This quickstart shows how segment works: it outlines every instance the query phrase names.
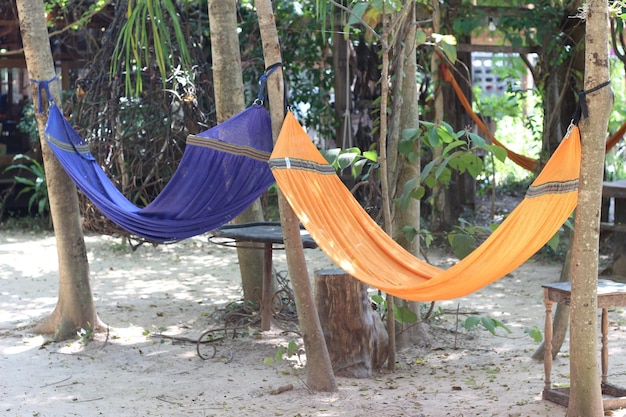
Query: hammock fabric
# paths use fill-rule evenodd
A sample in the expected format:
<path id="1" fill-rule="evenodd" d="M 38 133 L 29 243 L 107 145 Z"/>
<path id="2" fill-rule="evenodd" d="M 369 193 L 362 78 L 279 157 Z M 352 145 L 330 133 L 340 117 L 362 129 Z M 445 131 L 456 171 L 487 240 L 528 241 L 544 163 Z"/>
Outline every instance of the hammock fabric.
<path id="1" fill-rule="evenodd" d="M 108 218 L 129 232 L 155 242 L 171 242 L 198 235 L 222 226 L 242 212 L 274 182 L 272 175 L 267 163 L 273 144 L 270 118 L 265 108 L 256 104 L 220 124 L 200 134 L 188 136 L 185 151 L 178 167 L 171 179 L 158 196 L 147 207 L 139 208 L 127 199 L 108 178 L 89 151 L 89 146 L 65 119 L 57 106 L 52 103 L 45 132 L 47 141 L 65 170 L 76 184 Z"/>
<path id="2" fill-rule="evenodd" d="M 495 138 L 478 115 L 473 110 L 471 106 L 449 68 L 445 63 L 441 65 L 443 79 L 451 84 L 456 93 L 457 97 L 468 114 L 485 135 L 489 138 L 494 145 L 501 147 L 506 150 L 508 158 L 521 167 L 533 172 L 538 171 L 540 166 L 539 161 L 516 153 L 510 150 Z M 612 149 L 626 133 L 626 121 L 614 134 L 610 136 L 606 143 L 606 152 Z"/>
<path id="3" fill-rule="evenodd" d="M 380 228 L 360 206 L 310 140 L 292 113 L 288 113 L 270 159 L 270 166 L 280 188 L 302 223 L 322 250 L 340 267 L 354 277 L 389 294 L 408 300 L 429 301 L 457 298 L 473 292 L 508 274 L 527 260 L 553 236 L 570 215 L 576 206 L 581 153 L 579 132 L 577 126 L 572 126 L 568 134 L 529 189 L 525 198 L 480 247 L 448 270 L 442 270 L 416 258 L 398 244 Z"/>
<path id="4" fill-rule="evenodd" d="M 540 166 L 539 161 L 516 153 L 510 150 L 495 138 L 478 115 L 473 111 L 472 107 L 460 87 L 447 65 L 443 64 L 440 66 L 442 73 L 442 78 L 451 84 L 456 93 L 457 97 L 468 114 L 485 135 L 486 135 L 493 144 L 506 150 L 508 158 L 521 167 L 533 172 L 537 172 Z"/>

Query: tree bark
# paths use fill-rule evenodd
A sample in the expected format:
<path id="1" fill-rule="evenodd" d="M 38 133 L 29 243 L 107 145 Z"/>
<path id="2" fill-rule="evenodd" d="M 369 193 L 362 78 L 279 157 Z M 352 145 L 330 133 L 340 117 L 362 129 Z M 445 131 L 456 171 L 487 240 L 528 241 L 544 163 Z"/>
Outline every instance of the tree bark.
<path id="1" fill-rule="evenodd" d="M 336 375 L 347 377 L 362 378 L 371 377 L 374 371 L 380 369 L 388 358 L 389 336 L 379 315 L 373 309 L 367 292 L 368 286 L 340 269 L 327 269 L 315 271 L 315 296 L 316 304 L 333 369 Z"/>
<path id="2" fill-rule="evenodd" d="M 391 113 L 394 115 L 389 144 L 389 162 L 388 166 L 390 185 L 394 199 L 402 196 L 404 184 L 412 180 L 419 180 L 420 170 L 420 158 L 411 163 L 407 157 L 398 152 L 398 146 L 403 130 L 410 128 L 417 128 L 419 124 L 419 111 L 418 104 L 419 94 L 417 88 L 417 66 L 415 48 L 416 29 L 415 18 L 415 3 L 411 2 L 406 6 L 411 8 L 407 13 L 406 21 L 400 33 L 394 44 L 394 58 L 395 78 L 393 100 L 394 109 Z M 419 235 L 409 239 L 407 235 L 400 232 L 406 227 L 420 231 L 420 201 L 412 198 L 406 211 L 392 205 L 392 228 L 397 231 L 395 237 L 397 242 L 405 249 L 417 257 L 420 255 L 420 244 Z M 421 322 L 420 311 L 420 303 L 403 300 L 396 300 L 396 304 L 409 308 L 417 315 L 417 324 L 398 323 L 396 327 L 396 341 L 398 345 L 405 346 L 412 344 L 429 345 L 430 337 L 426 326 Z M 415 140 L 414 150 L 419 156 L 420 152 L 420 140 Z"/>
<path id="3" fill-rule="evenodd" d="M 208 0 L 209 16 L 213 70 L 214 92 L 216 104 L 217 122 L 221 122 L 244 110 L 245 106 L 240 48 L 237 30 L 237 11 L 236 0 Z M 244 302 L 256 306 L 260 306 L 263 282 L 263 244 L 246 243 L 246 247 L 255 246 L 259 248 L 237 248 L 237 253 L 241 275 Z M 250 222 L 262 222 L 264 218 L 260 200 L 258 199 L 232 222 L 236 224 Z"/>
<path id="4" fill-rule="evenodd" d="M 337 387 L 314 301 L 306 264 L 300 232 L 299 221 L 284 196 L 279 190 L 278 197 L 279 209 L 287 258 L 289 276 L 291 277 L 298 314 L 299 322 L 303 337 L 307 359 L 307 387 L 314 391 L 336 391 Z M 266 68 L 282 61 L 279 42 L 271 0 L 256 0 L 256 5 Z M 267 88 L 271 109 L 273 135 L 276 140 L 282 126 L 285 114 L 283 72 L 281 66 L 267 79 Z"/>
<path id="5" fill-rule="evenodd" d="M 355 145 L 351 139 L 351 132 L 352 128 L 350 114 L 351 109 L 350 90 L 350 83 L 349 64 L 350 60 L 348 43 L 350 41 L 344 38 L 343 29 L 344 20 L 343 18 L 344 10 L 337 6 L 333 6 L 334 14 L 334 30 L 332 46 L 335 101 L 334 108 L 339 127 L 336 132 L 335 142 L 337 147 L 344 149 Z M 339 3 L 344 4 L 346 0 L 343 0 Z"/>
<path id="6" fill-rule="evenodd" d="M 49 197 L 51 215 L 56 238 L 59 268 L 59 296 L 55 310 L 36 327 L 35 332 L 53 334 L 56 340 L 64 340 L 76 336 L 77 330 L 99 328 L 102 324 L 97 317 L 90 286 L 87 253 L 82 229 L 76 188 L 48 146 L 43 133 L 47 120 L 47 108 L 40 108 L 36 116 L 40 135 L 40 139 Z M 49 42 L 43 0 L 17 0 L 17 6 L 26 62 L 30 79 L 41 81 L 50 80 L 56 75 Z M 50 99 L 61 105 L 58 81 L 50 82 L 51 97 L 41 97 L 41 103 L 46 103 Z M 33 84 L 33 98 L 37 104 L 40 92 Z"/>
<path id="7" fill-rule="evenodd" d="M 567 416 L 601 417 L 604 413 L 597 355 L 597 293 L 599 230 L 601 207 L 601 197 L 605 150 L 605 140 L 608 124 L 608 119 L 612 106 L 612 90 L 608 86 L 586 95 L 589 116 L 580 122 L 582 149 L 581 173 L 579 187 L 579 195 L 574 237 L 572 273 L 572 295 L 570 309 L 570 375 L 571 385 Z M 587 30 L 586 35 L 585 68 L 585 91 L 596 87 L 609 80 L 608 41 L 608 2 L 604 0 L 590 0 L 587 4 L 585 12 Z"/>

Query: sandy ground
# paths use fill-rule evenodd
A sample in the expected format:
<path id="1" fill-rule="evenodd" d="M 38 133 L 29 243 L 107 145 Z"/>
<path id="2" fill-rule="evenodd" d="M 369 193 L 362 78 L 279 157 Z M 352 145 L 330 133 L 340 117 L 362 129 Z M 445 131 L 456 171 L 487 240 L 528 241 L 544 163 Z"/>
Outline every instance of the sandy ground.
<path id="1" fill-rule="evenodd" d="M 111 327 L 109 334 L 99 332 L 91 342 L 80 337 L 65 343 L 48 342 L 44 337 L 32 334 L 33 324 L 54 310 L 58 289 L 56 247 L 53 235 L 4 232 L 0 236 L 0 415 L 13 417 L 100 416 L 428 416 L 565 416 L 566 408 L 541 400 L 544 376 L 543 364 L 529 358 L 538 346 L 524 331 L 535 326 L 543 330 L 544 311 L 541 284 L 558 280 L 560 269 L 558 264 L 529 261 L 513 273 L 469 297 L 436 304 L 445 312 L 430 323 L 434 340 L 429 349 L 408 348 L 399 352 L 396 373 L 381 372 L 369 379 L 337 378 L 338 393 L 311 393 L 306 386 L 306 355 L 268 364 L 266 359 L 275 356 L 280 346 L 302 342 L 297 335 L 276 328 L 269 332 L 218 343 L 216 357 L 203 361 L 196 352 L 196 344 L 157 336 L 161 334 L 196 340 L 205 329 L 220 326 L 218 319 L 226 305 L 241 298 L 239 271 L 234 249 L 210 244 L 205 235 L 172 245 L 153 247 L 145 244 L 133 252 L 112 237 L 87 236 L 93 295 L 101 319 Z M 610 382 L 626 386 L 626 356 L 623 351 L 626 314 L 622 308 L 610 312 Z M 495 336 L 484 330 L 457 330 L 456 309 L 498 319 L 511 329 L 510 335 L 500 329 Z M 553 382 L 567 385 L 569 369 L 567 340 L 554 366 Z M 311 271 L 331 266 L 330 260 L 316 250 L 305 250 Z M 286 270 L 284 252 L 275 252 L 274 262 L 278 271 Z M 439 257 L 436 262 L 444 268 L 455 260 Z M 275 395 L 274 390 L 292 385 L 293 389 Z"/>

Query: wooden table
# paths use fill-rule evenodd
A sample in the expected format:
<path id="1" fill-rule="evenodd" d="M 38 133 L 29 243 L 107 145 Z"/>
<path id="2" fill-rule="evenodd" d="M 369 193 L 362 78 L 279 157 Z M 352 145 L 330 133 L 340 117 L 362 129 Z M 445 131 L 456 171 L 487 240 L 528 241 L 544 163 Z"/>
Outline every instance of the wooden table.
<path id="1" fill-rule="evenodd" d="M 251 223 L 246 223 L 226 225 L 212 232 L 209 240 L 214 243 L 226 246 L 244 247 L 254 249 L 260 249 L 256 246 L 240 246 L 239 243 L 263 243 L 264 257 L 263 286 L 262 291 L 261 311 L 262 330 L 266 331 L 270 329 L 272 308 L 272 284 L 273 268 L 272 264 L 273 250 L 284 249 L 284 243 L 281 224 L 278 222 L 255 222 Z M 304 248 L 317 248 L 317 245 L 306 230 L 302 227 L 301 232 L 302 243 Z M 219 241 L 214 238 L 223 238 L 227 241 Z"/>
<path id="2" fill-rule="evenodd" d="M 613 398 L 604 399 L 604 409 L 609 410 L 626 407 L 626 389 L 611 384 L 607 382 L 608 368 L 608 307 L 626 306 L 626 285 L 621 283 L 603 279 L 598 279 L 597 300 L 598 308 L 602 309 L 601 322 L 601 377 L 602 393 Z M 571 300 L 571 282 L 559 282 L 544 285 L 544 301 L 546 309 L 545 328 L 545 342 L 544 359 L 545 381 L 543 393 L 543 399 L 562 405 L 567 407 L 569 398 L 569 388 L 556 388 L 552 386 L 551 376 L 552 366 L 552 306 L 554 302 L 560 304 L 569 305 Z"/>
<path id="3" fill-rule="evenodd" d="M 600 228 L 603 236 L 611 235 L 613 246 L 613 259 L 611 264 L 612 274 L 618 276 L 626 276 L 626 180 L 619 180 L 610 182 L 603 182 L 602 196 L 603 198 L 603 210 Z M 614 211 L 613 221 L 609 221 L 608 214 L 610 202 L 613 199 Z"/>

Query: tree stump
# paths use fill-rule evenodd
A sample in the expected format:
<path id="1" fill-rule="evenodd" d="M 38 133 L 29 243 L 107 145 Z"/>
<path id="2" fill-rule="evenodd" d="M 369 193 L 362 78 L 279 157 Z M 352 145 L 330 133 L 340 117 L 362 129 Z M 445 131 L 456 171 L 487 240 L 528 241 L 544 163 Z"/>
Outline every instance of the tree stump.
<path id="1" fill-rule="evenodd" d="M 389 342 L 388 334 L 380 317 L 374 310 L 367 293 L 367 286 L 340 269 L 327 269 L 315 271 L 315 297 L 318 313 L 333 369 L 336 375 L 346 377 L 363 378 L 372 376 L 372 371 L 381 368 L 387 359 Z"/>

